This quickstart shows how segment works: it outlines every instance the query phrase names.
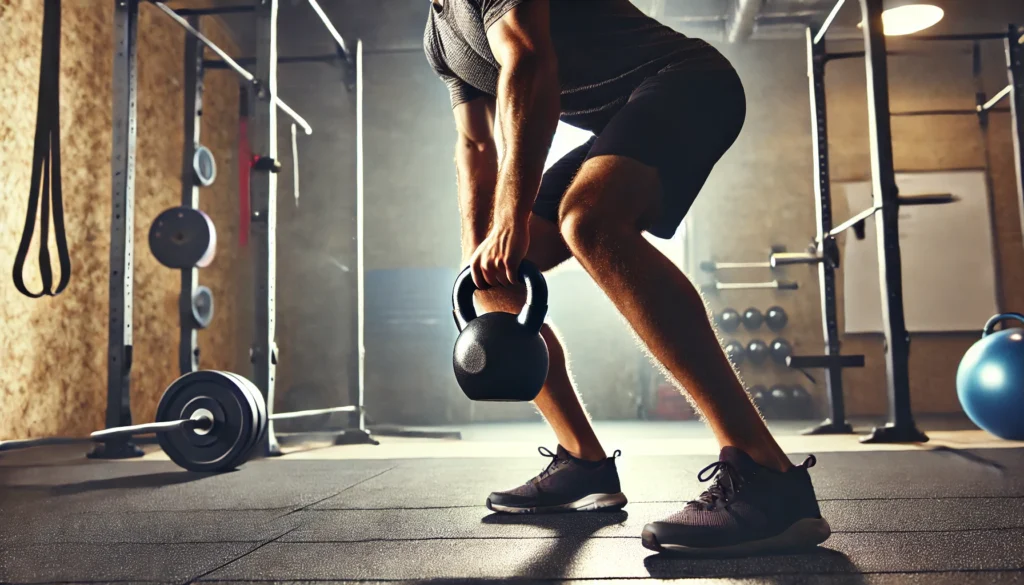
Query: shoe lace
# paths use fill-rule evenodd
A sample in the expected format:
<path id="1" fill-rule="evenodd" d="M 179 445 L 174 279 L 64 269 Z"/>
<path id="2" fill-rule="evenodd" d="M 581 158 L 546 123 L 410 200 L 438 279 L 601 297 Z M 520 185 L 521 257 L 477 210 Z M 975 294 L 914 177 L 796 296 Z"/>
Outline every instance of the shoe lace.
<path id="1" fill-rule="evenodd" d="M 720 505 L 727 506 L 732 498 L 739 490 L 745 482 L 744 478 L 737 468 L 727 461 L 717 461 L 702 469 L 698 474 L 698 480 L 703 483 L 713 480 L 713 483 L 693 502 L 701 504 L 711 511 Z"/>
<path id="2" fill-rule="evenodd" d="M 553 452 L 549 449 L 541 445 L 538 449 L 538 451 L 542 456 L 550 458 L 551 460 L 545 469 L 537 476 L 536 481 L 539 481 L 549 476 L 556 471 L 562 466 L 568 463 L 568 459 L 559 459 L 557 453 Z"/>
<path id="3" fill-rule="evenodd" d="M 720 505 L 724 507 L 729 505 L 732 499 L 749 480 L 733 465 L 727 461 L 720 460 L 708 465 L 698 473 L 698 480 L 703 483 L 714 480 L 712 484 L 694 502 L 702 504 L 709 510 L 715 509 Z M 809 455 L 799 467 L 806 469 L 813 467 L 816 463 L 815 455 Z M 756 472 L 750 472 L 751 475 L 756 475 Z"/>

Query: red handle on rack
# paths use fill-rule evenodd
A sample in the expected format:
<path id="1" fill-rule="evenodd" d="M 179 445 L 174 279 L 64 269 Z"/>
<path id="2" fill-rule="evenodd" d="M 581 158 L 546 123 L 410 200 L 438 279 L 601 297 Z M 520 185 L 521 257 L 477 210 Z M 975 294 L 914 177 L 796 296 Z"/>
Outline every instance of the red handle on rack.
<path id="1" fill-rule="evenodd" d="M 244 113 L 240 115 L 239 124 L 238 160 L 239 168 L 239 242 L 241 246 L 246 246 L 249 238 L 250 218 L 250 174 L 254 161 L 248 137 L 248 118 Z"/>

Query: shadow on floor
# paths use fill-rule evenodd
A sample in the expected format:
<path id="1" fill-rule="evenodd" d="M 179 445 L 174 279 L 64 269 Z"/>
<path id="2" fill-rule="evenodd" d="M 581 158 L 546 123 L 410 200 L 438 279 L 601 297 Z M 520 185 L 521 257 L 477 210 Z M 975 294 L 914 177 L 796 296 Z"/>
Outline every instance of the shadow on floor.
<path id="1" fill-rule="evenodd" d="M 472 580 L 476 583 L 498 583 L 505 585 L 530 582 L 530 575 L 543 575 L 545 581 L 555 580 L 566 577 L 581 549 L 590 537 L 602 528 L 624 523 L 629 516 L 625 511 L 611 511 L 577 514 L 517 515 L 493 514 L 482 518 L 484 524 L 511 525 L 527 525 L 543 528 L 551 532 L 551 546 L 540 555 L 516 570 L 519 575 L 513 575 L 506 578 L 496 579 Z"/>
<path id="2" fill-rule="evenodd" d="M 812 551 L 798 554 L 785 554 L 738 558 L 711 558 L 699 559 L 662 553 L 651 555 L 644 560 L 645 566 L 652 577 L 662 579 L 703 578 L 728 578 L 757 577 L 762 583 L 789 582 L 794 575 L 827 574 L 841 574 L 848 578 L 846 583 L 867 583 L 857 566 L 843 553 L 823 547 L 819 547 Z"/>
<path id="3" fill-rule="evenodd" d="M 126 476 L 97 480 L 92 480 L 60 485 L 28 485 L 6 486 L 5 489 L 20 490 L 61 496 L 113 489 L 141 489 L 154 488 L 187 483 L 200 480 L 218 474 L 208 473 L 199 473 L 180 471 L 173 471 L 139 475 Z"/>
<path id="4" fill-rule="evenodd" d="M 1004 474 L 1006 467 L 1000 463 L 989 459 L 970 451 L 940 445 L 929 447 L 928 452 L 939 454 L 949 454 L 979 465 L 1000 475 Z"/>

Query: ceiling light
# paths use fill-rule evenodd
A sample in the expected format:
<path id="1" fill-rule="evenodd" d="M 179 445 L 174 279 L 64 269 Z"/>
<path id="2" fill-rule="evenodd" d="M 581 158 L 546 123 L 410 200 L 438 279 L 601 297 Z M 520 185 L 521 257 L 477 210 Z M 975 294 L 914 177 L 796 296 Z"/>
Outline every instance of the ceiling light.
<path id="1" fill-rule="evenodd" d="M 885 2 L 885 9 L 882 15 L 885 36 L 897 36 L 913 34 L 931 27 L 941 21 L 944 15 L 943 9 L 934 5 L 895 0 Z M 860 23 L 857 27 L 862 28 L 864 23 Z"/>

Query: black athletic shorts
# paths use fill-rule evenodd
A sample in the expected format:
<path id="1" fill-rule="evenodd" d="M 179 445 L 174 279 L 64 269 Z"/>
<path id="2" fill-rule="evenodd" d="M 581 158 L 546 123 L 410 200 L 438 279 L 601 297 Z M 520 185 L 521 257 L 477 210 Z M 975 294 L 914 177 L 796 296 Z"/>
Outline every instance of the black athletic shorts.
<path id="1" fill-rule="evenodd" d="M 559 205 L 570 184 L 585 161 L 601 155 L 622 155 L 659 169 L 664 198 L 662 216 L 647 230 L 653 235 L 667 239 L 673 236 L 716 164 L 738 137 L 746 116 L 746 99 L 741 81 L 734 70 L 693 71 L 670 66 L 647 78 L 595 136 L 557 161 L 544 175 L 533 212 L 557 224 Z"/>

